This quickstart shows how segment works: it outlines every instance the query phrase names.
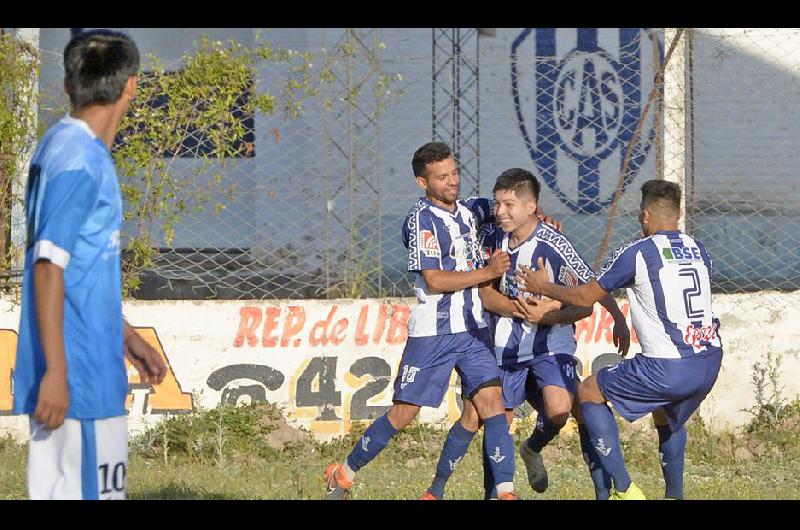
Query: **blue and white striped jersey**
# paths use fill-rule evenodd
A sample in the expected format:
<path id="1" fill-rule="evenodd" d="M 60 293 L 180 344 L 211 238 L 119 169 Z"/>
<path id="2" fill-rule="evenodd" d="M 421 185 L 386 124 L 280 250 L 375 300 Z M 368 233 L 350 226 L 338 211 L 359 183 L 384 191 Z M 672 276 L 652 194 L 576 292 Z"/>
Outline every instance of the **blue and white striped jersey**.
<path id="1" fill-rule="evenodd" d="M 33 268 L 37 260 L 45 258 L 64 270 L 64 318 L 63 327 L 69 394 L 68 419 L 97 419 L 125 415 L 125 400 L 128 390 L 128 380 L 124 362 L 121 295 L 120 234 L 122 207 L 119 185 L 110 151 L 83 120 L 66 117 L 49 129 L 38 145 L 31 163 L 26 195 L 27 244 L 23 277 L 23 292 L 16 364 L 13 376 L 14 388 L 14 414 L 32 414 L 36 408 L 40 382 L 47 366 L 37 324 L 35 309 Z"/>
<path id="2" fill-rule="evenodd" d="M 608 292 L 625 286 L 630 305 L 632 322 L 645 356 L 661 358 L 681 358 L 722 349 L 718 320 L 712 311 L 710 281 L 712 262 L 705 248 L 699 241 L 677 230 L 661 232 L 622 246 L 614 252 L 600 271 L 598 282 Z"/>
<path id="3" fill-rule="evenodd" d="M 421 198 L 408 213 L 403 229 L 403 241 L 408 251 L 408 271 L 417 273 L 414 288 L 419 304 L 412 309 L 408 322 L 408 335 L 412 337 L 436 336 L 487 327 L 483 314 L 483 306 L 476 287 L 450 293 L 430 294 L 421 274 L 421 270 L 470 271 L 483 266 L 485 259 L 478 244 L 477 231 L 492 215 L 491 200 L 484 198 L 457 199 L 455 212 L 451 212 L 435 205 L 426 198 Z"/>
<path id="4" fill-rule="evenodd" d="M 497 248 L 509 252 L 512 267 L 500 280 L 500 291 L 512 299 L 521 294 L 528 296 L 532 293 L 522 293 L 517 286 L 515 272 L 522 264 L 537 270 L 538 257 L 542 257 L 551 282 L 561 285 L 572 286 L 587 282 L 595 277 L 594 272 L 574 248 L 566 236 L 544 222 L 540 222 L 529 238 L 515 248 L 509 248 L 510 233 L 504 233 L 500 227 L 487 228 L 482 231 L 483 243 L 486 252 L 492 252 Z M 489 313 L 493 330 L 496 357 L 499 365 L 508 366 L 529 362 L 538 357 L 559 354 L 574 355 L 576 348 L 574 324 L 536 325 L 519 318 L 505 317 Z"/>

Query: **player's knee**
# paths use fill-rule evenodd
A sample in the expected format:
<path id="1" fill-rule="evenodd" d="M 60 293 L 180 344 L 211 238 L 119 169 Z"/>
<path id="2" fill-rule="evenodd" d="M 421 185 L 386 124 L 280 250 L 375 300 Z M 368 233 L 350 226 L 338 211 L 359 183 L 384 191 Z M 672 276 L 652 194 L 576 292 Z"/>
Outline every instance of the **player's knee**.
<path id="1" fill-rule="evenodd" d="M 395 429 L 400 430 L 409 425 L 414 419 L 419 411 L 420 407 L 414 405 L 402 403 L 395 403 L 387 414 L 387 418 Z"/>
<path id="2" fill-rule="evenodd" d="M 496 384 L 488 384 L 482 387 L 473 395 L 472 400 L 478 414 L 482 418 L 486 418 L 505 413 L 505 409 L 502 398 L 502 394 L 498 379 Z"/>
<path id="3" fill-rule="evenodd" d="M 578 398 L 580 403 L 589 402 L 600 403 L 604 403 L 605 400 L 601 393 L 597 384 L 596 377 L 593 375 L 580 383 L 578 387 Z"/>
<path id="4" fill-rule="evenodd" d="M 464 429 L 471 432 L 477 432 L 481 425 L 480 418 L 474 406 L 467 406 L 465 401 L 465 406 L 459 421 Z"/>

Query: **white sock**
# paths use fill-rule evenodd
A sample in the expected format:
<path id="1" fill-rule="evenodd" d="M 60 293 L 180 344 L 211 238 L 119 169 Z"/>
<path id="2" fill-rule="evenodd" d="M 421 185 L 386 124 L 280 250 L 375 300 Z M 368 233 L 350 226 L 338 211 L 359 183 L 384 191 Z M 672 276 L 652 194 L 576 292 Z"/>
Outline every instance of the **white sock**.
<path id="1" fill-rule="evenodd" d="M 496 485 L 498 497 L 505 493 L 513 493 L 514 489 L 513 482 L 504 482 Z"/>
<path id="2" fill-rule="evenodd" d="M 356 474 L 349 466 L 346 460 L 345 461 L 342 465 L 342 468 L 344 472 L 345 476 L 344 478 L 349 482 L 353 482 L 355 478 L 355 474 Z"/>

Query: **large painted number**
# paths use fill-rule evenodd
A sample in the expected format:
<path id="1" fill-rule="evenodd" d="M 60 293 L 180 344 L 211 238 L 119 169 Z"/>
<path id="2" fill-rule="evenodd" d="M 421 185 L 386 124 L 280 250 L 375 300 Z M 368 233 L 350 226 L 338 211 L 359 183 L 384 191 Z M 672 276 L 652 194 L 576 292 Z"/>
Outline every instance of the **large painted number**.
<path id="1" fill-rule="evenodd" d="M 704 319 L 704 311 L 701 309 L 694 309 L 692 306 L 692 299 L 701 295 L 700 279 L 697 270 L 693 268 L 684 268 L 679 271 L 679 276 L 691 278 L 693 286 L 683 290 L 683 296 L 687 317 L 690 319 Z"/>
<path id="2" fill-rule="evenodd" d="M 341 392 L 335 389 L 337 357 L 314 357 L 297 380 L 296 389 L 296 403 L 298 407 L 313 406 L 319 407 L 319 415 L 316 420 L 339 420 L 334 407 L 341 405 Z M 312 384 L 315 379 L 319 380 L 315 391 Z"/>
<path id="3" fill-rule="evenodd" d="M 351 403 L 350 412 L 352 420 L 375 419 L 389 410 L 390 406 L 371 406 L 367 404 L 368 399 L 379 394 L 389 385 L 391 373 L 391 366 L 379 357 L 366 357 L 357 360 L 352 366 L 349 371 L 358 378 L 367 375 L 372 375 L 375 379 L 353 394 Z"/>

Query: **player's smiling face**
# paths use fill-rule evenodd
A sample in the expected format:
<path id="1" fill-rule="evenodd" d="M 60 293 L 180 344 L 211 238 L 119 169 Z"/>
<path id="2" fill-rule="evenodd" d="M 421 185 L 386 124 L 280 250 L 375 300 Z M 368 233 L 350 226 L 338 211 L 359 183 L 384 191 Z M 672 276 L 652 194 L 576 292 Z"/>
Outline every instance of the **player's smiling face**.
<path id="1" fill-rule="evenodd" d="M 527 225 L 536 220 L 535 215 L 537 204 L 536 200 L 531 193 L 523 192 L 520 194 L 512 190 L 497 190 L 494 195 L 495 201 L 495 217 L 498 223 L 505 232 L 513 232 L 519 228 Z"/>
<path id="2" fill-rule="evenodd" d="M 449 206 L 453 205 L 459 196 L 460 178 L 455 161 L 451 156 L 444 160 L 428 164 L 424 167 L 426 175 L 416 177 L 418 183 L 426 193 L 426 197 L 434 202 L 445 206 Z"/>

